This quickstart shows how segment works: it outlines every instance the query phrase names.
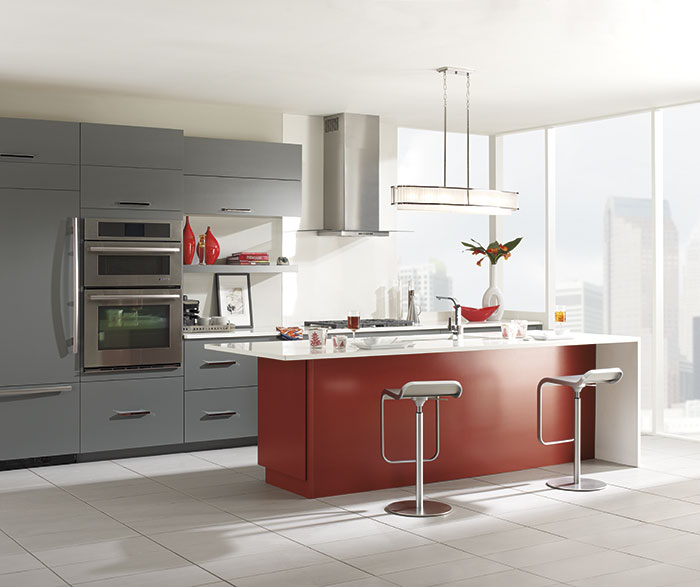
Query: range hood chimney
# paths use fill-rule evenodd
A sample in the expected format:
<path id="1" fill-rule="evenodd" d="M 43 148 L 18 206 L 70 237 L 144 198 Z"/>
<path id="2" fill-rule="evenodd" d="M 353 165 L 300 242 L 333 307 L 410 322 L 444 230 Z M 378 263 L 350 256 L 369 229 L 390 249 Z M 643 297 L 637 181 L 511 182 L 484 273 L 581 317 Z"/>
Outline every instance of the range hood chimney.
<path id="1" fill-rule="evenodd" d="M 318 235 L 338 236 L 389 236 L 389 231 L 379 230 L 379 116 L 342 113 L 324 117 L 324 229 L 318 231 Z"/>

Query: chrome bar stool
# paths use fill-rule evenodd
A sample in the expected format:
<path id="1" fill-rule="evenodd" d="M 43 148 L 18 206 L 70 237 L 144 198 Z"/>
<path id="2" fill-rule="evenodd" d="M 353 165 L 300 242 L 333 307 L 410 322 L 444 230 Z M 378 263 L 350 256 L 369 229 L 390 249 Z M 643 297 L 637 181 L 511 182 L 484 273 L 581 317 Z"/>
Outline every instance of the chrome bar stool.
<path id="1" fill-rule="evenodd" d="M 582 375 L 543 378 L 538 385 L 538 439 L 544 445 L 553 445 L 574 442 L 574 466 L 573 477 L 562 477 L 550 480 L 546 483 L 550 488 L 572 491 L 595 491 L 604 489 L 607 484 L 598 480 L 587 478 L 581 478 L 581 391 L 588 386 L 596 386 L 601 383 L 613 384 L 619 382 L 623 375 L 622 369 L 617 368 L 591 370 Z M 542 390 L 545 385 L 556 385 L 569 387 L 574 393 L 574 438 L 554 441 L 547 441 L 543 440 L 542 423 Z"/>
<path id="2" fill-rule="evenodd" d="M 389 513 L 405 516 L 416 517 L 428 517 L 445 515 L 451 511 L 451 506 L 437 501 L 424 500 L 423 493 L 423 464 L 437 459 L 440 449 L 439 401 L 448 397 L 459 398 L 462 393 L 462 385 L 456 381 L 415 381 L 406 383 L 401 389 L 384 389 L 381 398 L 381 450 L 382 458 L 388 463 L 397 464 L 416 463 L 416 500 L 404 500 L 391 503 L 384 509 Z M 386 457 L 385 450 L 384 415 L 384 403 L 387 398 L 396 400 L 407 399 L 413 400 L 416 406 L 416 458 L 409 460 L 391 460 Z M 436 450 L 434 455 L 428 459 L 423 459 L 423 405 L 430 399 L 436 400 Z"/>

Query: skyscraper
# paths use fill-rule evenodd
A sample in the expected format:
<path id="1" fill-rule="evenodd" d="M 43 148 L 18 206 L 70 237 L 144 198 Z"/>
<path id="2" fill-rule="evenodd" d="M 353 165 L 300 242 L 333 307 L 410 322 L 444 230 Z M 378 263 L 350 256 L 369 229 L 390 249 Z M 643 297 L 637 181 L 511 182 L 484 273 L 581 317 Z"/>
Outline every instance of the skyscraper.
<path id="1" fill-rule="evenodd" d="M 566 306 L 568 328 L 575 332 L 597 333 L 601 335 L 604 331 L 603 290 L 602 286 L 583 281 L 559 283 L 556 289 L 556 304 Z"/>
<path id="2" fill-rule="evenodd" d="M 422 312 L 430 312 L 450 309 L 449 305 L 444 307 L 445 303 L 435 299 L 437 295 L 452 295 L 452 280 L 447 274 L 444 264 L 438 261 L 425 264 L 399 267 L 399 276 L 402 304 L 402 314 L 405 315 L 407 308 L 407 293 L 409 282 L 413 283 L 416 297 L 416 301 Z"/>

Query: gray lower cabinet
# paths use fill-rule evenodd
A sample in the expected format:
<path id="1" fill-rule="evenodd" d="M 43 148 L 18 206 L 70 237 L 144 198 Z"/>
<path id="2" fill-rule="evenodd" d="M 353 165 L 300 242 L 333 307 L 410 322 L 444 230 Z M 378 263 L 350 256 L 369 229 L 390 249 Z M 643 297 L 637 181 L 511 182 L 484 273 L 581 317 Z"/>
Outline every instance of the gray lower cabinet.
<path id="1" fill-rule="evenodd" d="M 80 125 L 81 147 L 80 161 L 82 165 L 130 167 L 183 170 L 183 130 L 101 124 L 83 123 Z"/>
<path id="2" fill-rule="evenodd" d="M 0 161 L 10 162 L 72 164 L 79 164 L 79 124 L 69 122 L 8 118 L 0 118 Z"/>
<path id="3" fill-rule="evenodd" d="M 75 268 L 73 224 L 79 215 L 79 193 L 75 191 L 16 189 L 0 189 L 0 249 L 3 253 L 2 269 L 3 285 L 0 289 L 0 306 L 6 309 L 3 319 L 3 327 L 6 337 L 0 355 L 0 387 L 77 383 L 79 379 L 79 354 L 74 354 L 76 341 L 74 327 L 76 309 L 74 285 Z"/>
<path id="4" fill-rule="evenodd" d="M 186 213 L 207 215 L 254 216 L 280 217 L 285 216 L 301 216 L 301 182 L 296 180 L 253 179 L 245 178 L 221 177 L 184 175 L 184 190 L 185 196 L 184 209 Z"/>
<path id="5" fill-rule="evenodd" d="M 242 438 L 257 436 L 257 387 L 241 387 L 237 388 L 212 389 L 197 391 L 189 391 L 185 393 L 185 442 L 193 442 Z"/>
<path id="6" fill-rule="evenodd" d="M 302 146 L 293 144 L 189 137 L 184 138 L 184 173 L 194 175 L 296 180 L 301 180 L 302 158 Z"/>
<path id="7" fill-rule="evenodd" d="M 111 167 L 81 166 L 81 207 L 86 208 L 133 210 L 160 210 L 183 211 L 183 179 L 181 171 L 154 169 L 146 169 Z"/>
<path id="8" fill-rule="evenodd" d="M 257 358 L 243 355 L 234 355 L 205 349 L 205 341 L 187 340 L 184 346 L 185 390 L 192 390 L 257 386 Z"/>
<path id="9" fill-rule="evenodd" d="M 85 453 L 175 444 L 183 443 L 183 380 L 178 377 L 164 377 L 157 379 L 131 380 L 120 380 L 83 383 L 81 395 L 81 452 Z"/>
<path id="10" fill-rule="evenodd" d="M 0 388 L 0 460 L 20 459 L 43 456 L 49 456 L 79 453 L 79 383 L 5 388 Z"/>

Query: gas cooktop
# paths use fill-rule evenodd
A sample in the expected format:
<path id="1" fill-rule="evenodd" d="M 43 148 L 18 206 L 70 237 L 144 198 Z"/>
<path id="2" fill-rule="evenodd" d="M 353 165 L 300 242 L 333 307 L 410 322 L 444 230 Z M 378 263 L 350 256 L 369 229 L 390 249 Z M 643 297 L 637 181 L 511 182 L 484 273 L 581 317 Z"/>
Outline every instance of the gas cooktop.
<path id="1" fill-rule="evenodd" d="M 407 320 L 386 318 L 388 319 L 360 319 L 360 328 L 371 328 L 405 326 L 412 326 L 413 324 Z M 305 321 L 304 326 L 310 326 L 323 327 L 333 329 L 347 328 L 347 319 L 343 320 L 325 320 Z"/>

